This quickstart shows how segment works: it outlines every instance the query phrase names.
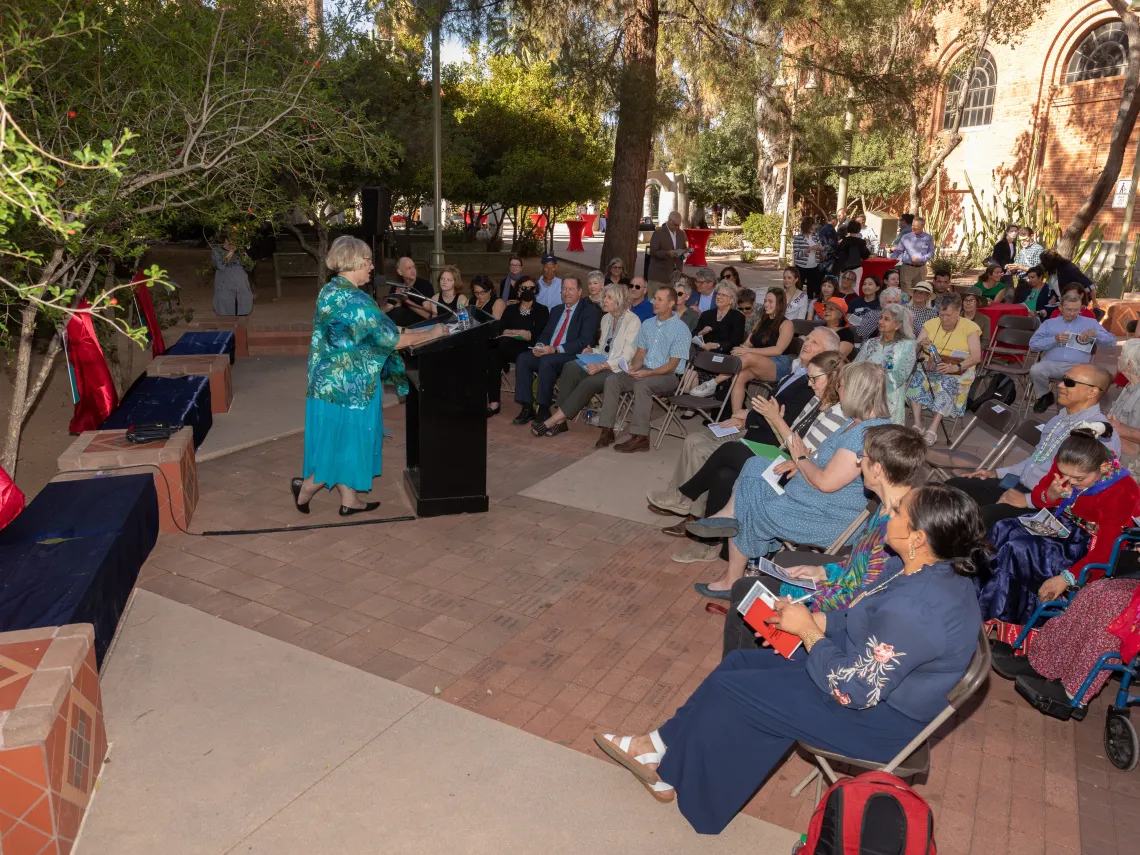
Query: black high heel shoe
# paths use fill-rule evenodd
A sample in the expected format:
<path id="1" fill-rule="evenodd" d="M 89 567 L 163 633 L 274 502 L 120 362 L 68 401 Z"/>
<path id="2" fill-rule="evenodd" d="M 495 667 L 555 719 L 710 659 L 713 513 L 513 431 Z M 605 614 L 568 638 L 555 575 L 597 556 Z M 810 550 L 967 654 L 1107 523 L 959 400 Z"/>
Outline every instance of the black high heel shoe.
<path id="1" fill-rule="evenodd" d="M 306 514 L 310 514 L 309 502 L 302 504 L 299 501 L 299 496 L 304 479 L 300 478 L 295 478 L 291 480 L 291 491 L 293 495 L 296 507 L 299 512 Z"/>
<path id="2" fill-rule="evenodd" d="M 339 515 L 343 517 L 351 516 L 356 514 L 370 512 L 375 510 L 380 506 L 380 502 L 368 502 L 364 508 L 350 508 L 342 505 L 339 510 Z"/>

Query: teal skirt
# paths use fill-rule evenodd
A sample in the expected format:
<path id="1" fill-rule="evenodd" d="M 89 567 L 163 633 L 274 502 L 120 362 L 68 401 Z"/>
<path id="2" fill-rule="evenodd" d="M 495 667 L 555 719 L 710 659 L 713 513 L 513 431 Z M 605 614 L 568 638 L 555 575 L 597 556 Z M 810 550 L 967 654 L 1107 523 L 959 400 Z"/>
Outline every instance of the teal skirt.
<path id="1" fill-rule="evenodd" d="M 382 474 L 382 446 L 384 434 L 382 408 L 382 387 L 378 386 L 376 393 L 364 409 L 353 409 L 312 398 L 306 400 L 303 476 L 313 476 L 316 483 L 330 487 L 340 484 L 361 492 L 371 491 L 373 479 Z"/>

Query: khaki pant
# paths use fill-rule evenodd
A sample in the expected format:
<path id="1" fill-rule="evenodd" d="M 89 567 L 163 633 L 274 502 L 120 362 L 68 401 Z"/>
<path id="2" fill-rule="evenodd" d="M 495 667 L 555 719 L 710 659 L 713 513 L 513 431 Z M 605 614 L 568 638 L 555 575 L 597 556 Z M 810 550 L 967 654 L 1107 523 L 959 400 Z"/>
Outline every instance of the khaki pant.
<path id="1" fill-rule="evenodd" d="M 688 498 L 679 492 L 679 487 L 693 477 L 708 460 L 720 445 L 739 438 L 740 434 L 719 438 L 706 428 L 689 434 L 685 440 L 670 480 L 665 489 L 671 499 L 680 503 L 689 502 Z M 691 504 L 690 513 L 697 517 L 703 516 L 707 497 L 706 493 Z"/>
<path id="2" fill-rule="evenodd" d="M 927 265 L 918 266 L 900 263 L 897 267 L 900 273 L 900 277 L 901 285 L 904 291 L 909 294 L 915 284 L 926 280 L 927 276 Z"/>
<path id="3" fill-rule="evenodd" d="M 622 395 L 626 392 L 633 392 L 634 396 L 630 417 L 630 425 L 629 432 L 633 435 L 649 436 L 651 417 L 654 396 L 661 396 L 673 393 L 676 389 L 681 376 L 675 374 L 661 375 L 654 375 L 635 380 L 628 373 L 609 373 L 604 384 L 603 406 L 598 424 L 604 428 L 613 428 Z"/>

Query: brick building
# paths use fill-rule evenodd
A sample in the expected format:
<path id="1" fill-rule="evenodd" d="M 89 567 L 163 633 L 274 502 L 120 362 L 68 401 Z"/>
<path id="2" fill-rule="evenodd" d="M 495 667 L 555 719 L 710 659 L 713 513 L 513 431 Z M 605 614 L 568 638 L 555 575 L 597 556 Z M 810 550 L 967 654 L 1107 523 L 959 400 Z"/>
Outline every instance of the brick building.
<path id="1" fill-rule="evenodd" d="M 939 190 L 944 198 L 958 195 L 964 207 L 971 204 L 964 175 L 968 175 L 976 190 L 988 190 L 1007 175 L 1025 179 L 1033 167 L 1039 186 L 1056 197 L 1063 226 L 1086 197 L 1103 166 L 1123 86 L 1123 75 L 1127 54 L 1127 39 L 1117 15 L 1105 0 L 1052 0 L 1015 47 L 990 45 L 972 79 L 962 129 L 964 139 L 946 160 Z M 938 21 L 938 67 L 950 70 L 968 48 L 959 35 L 962 21 L 958 15 L 943 14 Z M 954 74 L 935 100 L 929 131 L 932 147 L 939 132 L 952 121 L 952 109 L 963 78 Z M 1104 225 L 1106 242 L 1119 240 L 1124 208 L 1113 208 L 1111 198 L 1096 220 Z M 1119 178 L 1130 178 L 1138 134 L 1133 135 Z"/>

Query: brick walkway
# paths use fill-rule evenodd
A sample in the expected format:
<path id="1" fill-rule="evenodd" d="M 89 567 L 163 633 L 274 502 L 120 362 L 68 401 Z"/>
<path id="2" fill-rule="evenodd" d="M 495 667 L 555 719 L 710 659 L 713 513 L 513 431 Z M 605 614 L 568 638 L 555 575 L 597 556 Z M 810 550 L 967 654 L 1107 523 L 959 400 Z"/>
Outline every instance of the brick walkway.
<path id="1" fill-rule="evenodd" d="M 690 584 L 711 575 L 709 565 L 676 565 L 667 557 L 679 544 L 651 526 L 523 498 L 516 494 L 592 452 L 593 432 L 577 428 L 554 441 L 534 439 L 503 416 L 490 420 L 489 465 L 492 510 L 484 515 L 428 519 L 393 524 L 266 535 L 219 537 L 164 536 L 142 572 L 143 588 L 406 685 L 587 753 L 598 754 L 589 737 L 599 729 L 641 734 L 667 717 L 720 660 L 722 618 L 708 614 Z M 934 745 L 930 779 L 919 787 L 936 811 L 939 852 L 1061 855 L 1134 853 L 1140 824 L 1140 775 L 1117 772 L 1102 756 L 1103 696 L 1081 726 L 1048 719 L 1027 708 L 1006 681 L 994 678 L 963 720 Z M 303 457 L 300 436 L 203 463 L 195 531 L 337 521 L 335 498 L 317 497 L 308 519 L 293 511 L 287 485 Z M 789 790 L 808 770 L 807 762 L 793 755 L 758 792 L 746 812 L 792 829 L 805 831 L 812 808 L 809 797 L 790 799 Z M 386 474 L 371 497 L 384 503 L 379 513 L 393 516 L 408 513 L 395 487 L 402 466 L 402 410 L 384 411 L 394 438 L 385 450 Z"/>

